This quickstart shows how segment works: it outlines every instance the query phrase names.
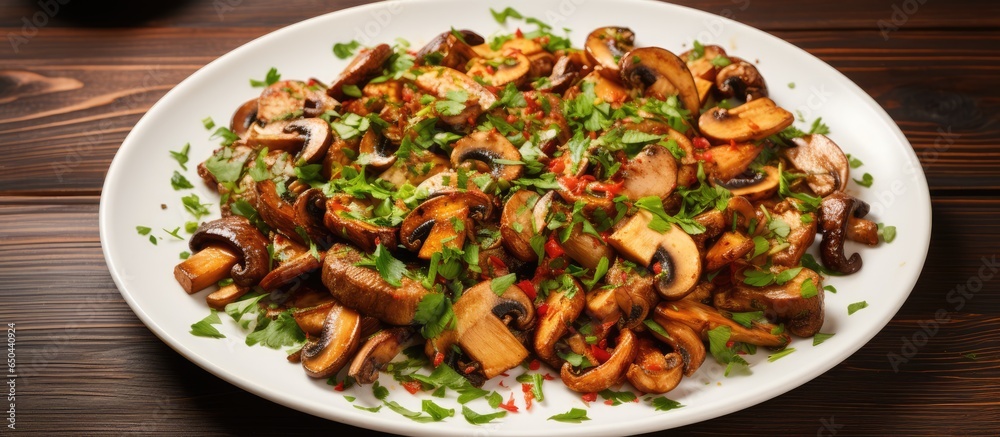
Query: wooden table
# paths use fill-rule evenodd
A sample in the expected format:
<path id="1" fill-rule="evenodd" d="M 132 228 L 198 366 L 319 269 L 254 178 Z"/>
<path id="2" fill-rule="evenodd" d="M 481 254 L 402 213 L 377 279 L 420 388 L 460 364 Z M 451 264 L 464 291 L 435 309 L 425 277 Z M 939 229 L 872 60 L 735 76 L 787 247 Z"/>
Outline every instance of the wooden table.
<path id="1" fill-rule="evenodd" d="M 365 1 L 237 0 L 155 2 L 166 6 L 137 6 L 138 2 L 100 2 L 107 10 L 74 0 L 49 18 L 36 1 L 0 0 L 0 30 L 17 42 L 0 47 L 0 205 L 0 323 L 17 322 L 17 362 L 22 376 L 17 385 L 17 428 L 20 432 L 99 434 L 131 432 L 180 434 L 288 434 L 310 430 L 329 432 L 360 431 L 285 408 L 234 387 L 193 365 L 156 338 L 132 313 L 113 284 L 101 253 L 97 227 L 98 202 L 105 173 L 123 138 L 151 104 L 180 81 L 215 58 L 255 38 L 289 24 Z M 995 260 L 1000 241 L 1000 3 L 994 1 L 858 0 L 831 2 L 808 0 L 793 3 L 759 0 L 682 1 L 716 14 L 725 14 L 796 44 L 842 71 L 877 100 L 904 131 L 924 165 L 933 198 L 934 232 L 927 264 L 912 295 L 891 323 L 863 349 L 824 375 L 776 399 L 725 417 L 677 430 L 684 434 L 903 435 L 996 435 L 1000 419 L 1000 295 L 998 280 L 984 280 L 981 290 L 959 306 L 950 291 L 977 278 L 986 259 Z M 888 354 L 908 357 L 895 370 Z M 45 26 L 23 27 L 22 17 Z"/>

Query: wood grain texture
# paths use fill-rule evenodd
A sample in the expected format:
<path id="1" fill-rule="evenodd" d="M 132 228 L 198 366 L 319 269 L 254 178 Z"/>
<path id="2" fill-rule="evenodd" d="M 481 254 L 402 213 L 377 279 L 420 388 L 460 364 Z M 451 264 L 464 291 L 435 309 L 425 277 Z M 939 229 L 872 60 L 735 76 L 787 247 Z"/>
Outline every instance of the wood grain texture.
<path id="1" fill-rule="evenodd" d="M 18 383 L 18 431 L 39 435 L 116 435 L 127 433 L 170 435 L 286 435 L 320 430 L 337 434 L 375 434 L 303 414 L 259 398 L 205 372 L 162 343 L 135 317 L 118 292 L 103 262 L 97 228 L 97 203 L 105 172 L 125 135 L 152 104 L 176 84 L 213 59 L 265 33 L 313 16 L 366 2 L 361 0 L 245 0 L 152 2 L 72 1 L 15 52 L 7 42 L 0 42 L 0 144 L 6 152 L 0 163 L 0 322 L 18 322 L 18 358 L 24 376 Z M 996 435 L 1000 409 L 1000 280 L 989 281 L 959 308 L 948 293 L 975 276 L 985 257 L 993 260 L 1000 246 L 1000 89 L 991 85 L 1000 74 L 1000 3 L 988 0 L 953 2 L 910 0 L 805 0 L 794 3 L 765 0 L 684 0 L 679 3 L 727 16 L 773 33 L 830 63 L 874 97 L 903 130 L 923 163 L 933 195 L 933 235 L 926 265 L 911 296 L 888 326 L 865 347 L 826 374 L 778 398 L 724 417 L 670 432 L 681 435 Z M 0 33 L 21 33 L 22 19 L 40 12 L 37 0 L 0 0 Z M 938 331 L 894 370 L 889 355 L 907 353 L 907 344 L 934 327 Z M 893 24 L 895 9 L 911 8 L 918 5 L 912 13 L 896 16 L 898 29 L 883 33 L 878 21 Z M 948 320 L 933 320 L 941 310 Z"/>
<path id="2" fill-rule="evenodd" d="M 163 434 L 278 435 L 315 429 L 348 429 L 274 404 L 237 388 L 201 370 L 158 340 L 134 315 L 116 291 L 104 264 L 97 235 L 96 197 L 45 198 L 35 197 L 0 197 L 0 253 L 20 255 L 0 258 L 0 284 L 4 284 L 4 298 L 0 303 L 0 321 L 17 321 L 19 362 L 23 363 L 19 422 L 28 431 L 50 434 L 58 431 L 85 434 L 127 432 Z M 823 376 L 774 400 L 712 421 L 679 429 L 680 435 L 743 435 L 753 423 L 753 431 L 765 435 L 811 435 L 831 421 L 843 435 L 874 435 L 895 432 L 905 435 L 988 434 L 1000 419 L 1000 344 L 994 340 L 1000 332 L 1000 284 L 993 280 L 959 310 L 946 298 L 949 291 L 977 273 L 983 256 L 995 256 L 1000 243 L 1000 199 L 950 198 L 933 201 L 935 232 L 925 270 L 909 299 L 891 323 L 862 350 Z M 937 323 L 937 333 L 895 372 L 888 357 L 890 353 L 903 354 L 904 338 L 911 338 L 931 323 Z M 258 421 L 247 417 L 251 411 L 267 411 L 272 420 Z M 947 310 L 947 321 L 934 321 L 936 311 Z M 159 246 L 153 250 L 173 250 Z"/>

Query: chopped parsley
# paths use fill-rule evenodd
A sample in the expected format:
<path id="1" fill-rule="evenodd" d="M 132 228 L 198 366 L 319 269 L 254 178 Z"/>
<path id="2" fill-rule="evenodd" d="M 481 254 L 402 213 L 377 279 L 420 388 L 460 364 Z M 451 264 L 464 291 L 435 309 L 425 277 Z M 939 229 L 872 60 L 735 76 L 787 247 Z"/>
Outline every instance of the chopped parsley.
<path id="1" fill-rule="evenodd" d="M 891 243 L 896 237 L 896 226 L 887 226 L 882 223 L 877 224 L 878 231 L 878 235 L 883 241 L 887 243 Z"/>
<path id="2" fill-rule="evenodd" d="M 199 197 L 195 194 L 190 194 L 190 195 L 182 197 L 182 202 L 186 210 L 197 218 L 199 218 L 210 214 L 210 211 L 206 208 L 211 204 L 201 204 Z"/>
<path id="3" fill-rule="evenodd" d="M 858 168 L 863 165 L 863 162 L 850 154 L 845 155 L 848 159 L 849 164 L 850 168 L 854 169 Z"/>
<path id="4" fill-rule="evenodd" d="M 676 401 L 667 398 L 662 396 L 652 398 L 648 398 L 645 400 L 649 401 L 656 411 L 667 411 L 683 407 L 684 405 Z"/>
<path id="5" fill-rule="evenodd" d="M 867 188 L 872 186 L 873 182 L 873 178 L 871 174 L 867 173 L 864 173 L 861 180 L 856 179 L 852 179 L 859 185 Z"/>
<path id="6" fill-rule="evenodd" d="M 360 47 L 360 43 L 355 40 L 345 43 L 335 43 L 332 49 L 335 56 L 339 59 L 346 59 L 354 54 L 355 50 Z"/>
<path id="7" fill-rule="evenodd" d="M 136 230 L 139 235 L 143 235 L 143 236 L 147 235 L 153 230 L 149 227 L 143 226 L 136 226 Z"/>
<path id="8" fill-rule="evenodd" d="M 787 348 L 782 350 L 768 356 L 768 362 L 773 362 L 794 352 L 795 352 L 795 348 Z"/>
<path id="9" fill-rule="evenodd" d="M 382 278 L 390 285 L 396 287 L 402 286 L 401 280 L 403 276 L 407 271 L 406 265 L 394 257 L 392 255 L 385 246 L 380 243 L 372 254 L 367 256 L 361 261 L 356 264 L 358 266 L 372 268 L 378 272 Z"/>
<path id="10" fill-rule="evenodd" d="M 860 310 L 868 307 L 868 305 L 866 301 L 862 301 L 858 302 L 852 303 L 848 305 L 848 314 L 851 315 Z"/>
<path id="11" fill-rule="evenodd" d="M 813 343 L 812 341 L 813 346 L 816 346 L 824 342 L 828 339 L 834 336 L 835 334 L 816 333 L 813 337 Z"/>
<path id="12" fill-rule="evenodd" d="M 502 410 L 494 413 L 486 414 L 480 414 L 463 405 L 462 409 L 462 413 L 468 423 L 475 425 L 479 425 L 489 423 L 494 420 L 500 418 L 505 417 L 507 412 Z"/>
<path id="13" fill-rule="evenodd" d="M 516 275 L 513 273 L 509 274 L 492 279 L 490 286 L 491 289 L 496 295 L 501 296 L 508 289 L 517 281 Z"/>
<path id="14" fill-rule="evenodd" d="M 273 67 L 266 73 L 264 81 L 258 80 L 250 79 L 250 85 L 253 87 L 264 87 L 269 86 L 275 83 L 280 80 L 281 74 Z M 209 129 L 208 127 L 205 128 Z"/>
<path id="15" fill-rule="evenodd" d="M 190 333 L 196 336 L 212 338 L 226 338 L 226 336 L 219 331 L 214 325 L 221 324 L 221 320 L 216 310 L 211 308 L 209 315 L 203 319 L 191 325 Z"/>
<path id="16" fill-rule="evenodd" d="M 190 181 L 177 171 L 174 171 L 170 181 L 172 186 L 174 190 L 190 189 L 194 188 Z"/>
<path id="17" fill-rule="evenodd" d="M 425 339 L 431 339 L 438 336 L 445 330 L 455 329 L 456 323 L 455 314 L 452 307 L 452 302 L 448 297 L 441 293 L 429 293 L 423 297 L 421 301 L 418 305 L 414 317 L 415 322 L 423 325 L 421 328 L 421 333 Z"/>
<path id="18" fill-rule="evenodd" d="M 581 409 L 577 408 L 573 408 L 567 412 L 551 416 L 546 420 L 553 420 L 561 422 L 570 423 L 580 423 L 584 421 L 591 420 L 587 415 L 586 410 Z"/>
<path id="19" fill-rule="evenodd" d="M 748 369 L 749 363 L 736 353 L 735 347 L 728 345 L 731 337 L 731 327 L 722 325 L 708 331 L 707 334 L 709 341 L 710 351 L 714 358 L 721 364 L 727 365 L 724 374 L 727 378 L 734 367 Z"/>
<path id="20" fill-rule="evenodd" d="M 518 19 L 524 19 L 523 15 L 514 9 L 510 7 L 506 7 L 505 9 L 499 12 L 491 8 L 490 7 L 490 11 L 492 15 L 496 22 L 502 25 L 506 24 L 507 19 L 511 17 Z"/>
<path id="21" fill-rule="evenodd" d="M 188 162 L 189 158 L 190 143 L 186 143 L 180 151 L 169 151 L 172 158 L 177 161 L 181 168 L 186 171 L 187 170 L 186 163 Z"/>

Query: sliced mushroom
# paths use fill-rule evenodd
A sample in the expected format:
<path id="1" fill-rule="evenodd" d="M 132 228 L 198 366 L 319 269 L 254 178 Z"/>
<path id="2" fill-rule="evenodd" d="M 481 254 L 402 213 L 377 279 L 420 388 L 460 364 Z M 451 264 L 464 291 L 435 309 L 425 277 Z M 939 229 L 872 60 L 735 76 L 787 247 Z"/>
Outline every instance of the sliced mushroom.
<path id="1" fill-rule="evenodd" d="M 532 62 L 521 52 L 506 50 L 501 57 L 488 59 L 478 58 L 471 61 L 470 66 L 466 74 L 471 77 L 491 86 L 501 87 L 507 84 L 512 83 L 519 86 L 524 84 L 531 74 L 532 68 Z"/>
<path id="2" fill-rule="evenodd" d="M 615 254 L 602 239 L 590 234 L 584 233 L 582 223 L 577 223 L 572 227 L 565 241 L 560 241 L 561 246 L 569 257 L 584 267 L 592 269 L 597 266 L 602 258 L 613 259 Z M 567 216 L 572 213 L 566 206 L 558 202 L 554 202 L 554 192 L 550 191 L 540 198 L 532 211 L 533 229 L 547 229 L 550 212 L 561 212 Z"/>
<path id="3" fill-rule="evenodd" d="M 353 85 L 359 85 L 368 81 L 377 75 L 382 71 L 383 66 L 393 53 L 391 47 L 386 44 L 381 44 L 369 49 L 361 49 L 356 56 L 331 84 L 327 91 L 328 95 L 338 100 L 344 100 L 346 96 L 343 91 L 344 86 Z"/>
<path id="4" fill-rule="evenodd" d="M 257 199 L 257 208 L 261 218 L 272 228 L 278 230 L 284 235 L 301 242 L 301 237 L 297 234 L 296 229 L 297 225 L 295 221 L 296 213 L 292 202 L 279 195 L 277 189 L 277 183 L 270 179 L 265 179 L 255 184 L 255 188 Z"/>
<path id="5" fill-rule="evenodd" d="M 294 162 L 298 164 L 307 163 L 311 164 L 321 162 L 325 156 L 333 140 L 333 134 L 329 124 L 319 118 L 308 118 L 291 121 L 281 121 L 269 124 L 265 127 L 256 127 L 250 130 L 247 139 L 247 144 L 253 148 L 267 147 L 272 151 L 286 151 L 295 153 Z"/>
<path id="6" fill-rule="evenodd" d="M 774 284 L 764 287 L 752 287 L 736 281 L 731 288 L 714 295 L 714 305 L 719 309 L 733 312 L 762 311 L 767 319 L 783 322 L 790 333 L 803 337 L 811 337 L 821 330 L 824 320 L 824 293 L 822 289 L 822 277 L 812 270 L 803 268 L 794 278 L 781 285 Z M 816 294 L 810 297 L 803 297 L 803 286 L 808 280 L 815 288 Z"/>
<path id="7" fill-rule="evenodd" d="M 622 329 L 617 339 L 617 343 L 610 357 L 606 362 L 579 372 L 574 371 L 573 366 L 567 362 L 562 365 L 560 375 L 567 388 L 580 393 L 588 393 L 602 391 L 621 382 L 635 358 L 637 351 L 637 340 L 634 334 L 629 329 Z"/>
<path id="8" fill-rule="evenodd" d="M 496 96 L 486 88 L 467 75 L 453 69 L 445 67 L 418 67 L 414 69 L 416 76 L 414 82 L 418 88 L 441 99 L 446 99 L 451 91 L 462 91 L 467 93 L 466 108 L 462 113 L 455 116 L 442 117 L 442 120 L 449 124 L 454 125 L 465 123 L 470 117 L 474 118 L 491 107 L 496 101 Z"/>
<path id="9" fill-rule="evenodd" d="M 661 100 L 666 100 L 669 96 L 677 95 L 684 107 L 693 116 L 699 114 L 700 104 L 698 93 L 692 74 L 683 61 L 671 52 L 657 47 L 647 47 L 634 49 L 620 59 L 621 80 L 632 87 L 643 91 L 645 95 L 655 97 Z"/>
<path id="10" fill-rule="evenodd" d="M 541 91 L 549 91 L 555 93 L 562 93 L 572 85 L 580 75 L 581 70 L 581 66 L 573 61 L 571 57 L 567 56 L 561 56 L 553 65 L 551 73 L 548 77 L 548 81 L 542 86 L 537 89 Z"/>
<path id="11" fill-rule="evenodd" d="M 879 240 L 878 231 L 878 227 L 876 223 L 872 221 L 852 216 L 849 218 L 848 231 L 847 235 L 849 240 L 872 246 L 878 245 Z"/>
<path id="12" fill-rule="evenodd" d="M 298 118 L 304 114 L 306 96 L 311 93 L 304 82 L 287 80 L 276 82 L 264 89 L 257 101 L 257 116 L 263 123 L 267 123 Z"/>
<path id="13" fill-rule="evenodd" d="M 622 312 L 616 299 L 616 289 L 607 287 L 596 287 L 587 293 L 586 300 L 586 311 L 589 316 L 601 324 L 613 324 L 621 319 Z"/>
<path id="14" fill-rule="evenodd" d="M 753 250 L 755 246 L 753 240 L 742 233 L 738 232 L 725 232 L 705 254 L 705 269 L 709 271 L 715 271 L 741 258 Z"/>
<path id="15" fill-rule="evenodd" d="M 427 350 L 432 355 L 439 353 L 452 353 L 452 345 L 457 345 L 473 362 L 465 369 L 461 369 L 462 373 L 468 375 L 474 372 L 486 379 L 490 379 L 518 365 L 530 354 L 520 340 L 510 330 L 503 320 L 508 320 L 516 329 L 525 330 L 531 327 L 535 320 L 535 310 L 530 300 L 518 286 L 512 286 L 498 295 L 492 289 L 492 280 L 482 282 L 466 290 L 454 305 L 456 329 L 445 331 L 437 338 L 429 340 Z"/>
<path id="16" fill-rule="evenodd" d="M 653 330 L 648 331 L 656 338 L 671 346 L 672 350 L 680 355 L 683 363 L 684 373 L 687 376 L 691 376 L 698 370 L 705 360 L 707 355 L 705 346 L 703 341 L 695 331 L 687 325 L 661 317 L 656 317 L 654 321 L 661 329 L 669 335 L 665 336 L 658 332 Z"/>
<path id="17" fill-rule="evenodd" d="M 233 115 L 230 124 L 230 130 L 240 138 L 244 138 L 249 129 L 257 122 L 258 110 L 258 99 L 251 99 L 241 105 Z"/>
<path id="18" fill-rule="evenodd" d="M 689 235 L 672 223 L 669 229 L 662 234 L 648 227 L 653 218 L 652 214 L 645 210 L 641 210 L 622 225 L 608 238 L 608 242 L 623 256 L 634 262 L 648 267 L 655 273 L 654 286 L 663 298 L 670 300 L 679 299 L 691 291 L 700 276 L 702 268 L 698 247 Z"/>
<path id="19" fill-rule="evenodd" d="M 769 98 L 761 97 L 731 109 L 715 107 L 702 114 L 699 119 L 699 129 L 705 137 L 717 143 L 727 144 L 732 141 L 739 142 L 756 141 L 778 133 L 793 123 L 794 117 L 791 113 L 778 106 Z"/>
<path id="20" fill-rule="evenodd" d="M 330 301 L 304 308 L 293 310 L 292 316 L 301 330 L 309 336 L 318 336 L 322 333 L 327 317 L 337 303 L 328 295 Z"/>
<path id="21" fill-rule="evenodd" d="M 633 31 L 625 27 L 602 27 L 591 32 L 588 36 L 585 43 L 585 52 L 587 56 L 593 63 L 603 67 L 602 74 L 616 81 L 620 73 L 619 64 L 620 59 L 633 49 L 635 36 Z"/>
<path id="22" fill-rule="evenodd" d="M 428 292 L 420 283 L 404 275 L 401 279 L 401 286 L 396 287 L 385 281 L 377 271 L 356 265 L 362 261 L 362 253 L 351 246 L 342 244 L 335 244 L 328 251 L 324 259 L 322 271 L 322 281 L 336 299 L 344 305 L 389 324 L 398 325 L 411 325 L 419 303 Z"/>
<path id="23" fill-rule="evenodd" d="M 535 352 L 541 360 L 554 368 L 559 368 L 563 361 L 556 353 L 555 347 L 557 342 L 568 332 L 570 326 L 580 315 L 586 303 L 586 298 L 583 289 L 575 279 L 571 279 L 574 287 L 572 290 L 560 290 L 551 292 L 546 299 L 547 311 L 539 317 L 534 334 L 534 342 Z"/>
<path id="24" fill-rule="evenodd" d="M 801 258 L 813 243 L 815 239 L 817 228 L 816 217 L 814 213 L 803 213 L 796 206 L 799 201 L 789 198 L 776 205 L 771 211 L 771 219 L 780 219 L 789 225 L 790 230 L 788 234 L 779 241 L 778 237 L 769 238 L 769 245 L 771 249 L 767 254 L 774 265 L 778 266 L 793 267 L 799 265 Z M 760 220 L 762 226 L 767 220 Z M 802 219 L 807 217 L 806 221 Z"/>
<path id="25" fill-rule="evenodd" d="M 377 225 L 367 222 L 360 218 L 368 206 L 366 201 L 359 200 L 348 194 L 341 193 L 330 197 L 326 204 L 326 212 L 323 218 L 325 226 L 333 233 L 346 239 L 364 251 L 370 253 L 374 251 L 379 242 L 388 248 L 394 249 L 398 243 L 398 233 L 395 227 Z"/>
<path id="26" fill-rule="evenodd" d="M 535 262 L 538 257 L 531 245 L 532 236 L 538 235 L 540 230 L 534 228 L 534 223 L 532 219 L 532 212 L 540 197 L 537 193 L 529 190 L 522 190 L 512 194 L 505 204 L 500 219 L 500 229 L 503 246 L 515 257 L 526 262 Z"/>
<path id="27" fill-rule="evenodd" d="M 722 314 L 713 307 L 686 299 L 672 302 L 663 302 L 656 307 L 654 313 L 654 320 L 663 325 L 668 321 L 675 321 L 686 325 L 699 335 L 703 341 L 707 339 L 707 332 L 720 326 L 726 326 L 730 328 L 731 334 L 730 339 L 733 341 L 768 347 L 782 347 L 790 341 L 787 333 L 774 334 L 776 326 L 763 322 L 754 324 L 751 328 L 747 328 Z"/>
<path id="28" fill-rule="evenodd" d="M 309 341 L 302 349 L 301 360 L 304 369 L 309 376 L 315 378 L 327 378 L 337 373 L 348 361 L 353 355 L 358 346 L 360 338 L 361 316 L 355 311 L 340 305 L 334 305 L 327 316 L 322 332 L 316 340 Z"/>
<path id="29" fill-rule="evenodd" d="M 862 258 L 857 252 L 849 258 L 845 257 L 844 244 L 848 238 L 851 218 L 860 219 L 867 214 L 869 207 L 867 203 L 843 193 L 836 192 L 823 199 L 819 209 L 819 227 L 823 235 L 820 247 L 821 258 L 825 266 L 840 273 L 849 274 L 858 271 L 862 266 Z"/>
<path id="30" fill-rule="evenodd" d="M 711 62 L 716 58 L 721 56 L 728 58 L 725 50 L 721 47 L 717 45 L 704 45 L 699 56 L 693 48 L 678 55 L 686 64 L 694 77 L 697 79 L 709 80 L 714 82 L 718 67 Z"/>
<path id="31" fill-rule="evenodd" d="M 847 158 L 839 146 L 823 134 L 813 134 L 791 140 L 796 146 L 785 150 L 785 155 L 793 166 L 799 170 L 807 173 L 806 181 L 809 187 L 816 195 L 824 197 L 836 191 L 843 192 L 846 188 L 849 178 L 850 165 Z"/>
<path id="32" fill-rule="evenodd" d="M 764 148 L 763 144 L 745 143 L 739 143 L 712 147 L 708 149 L 707 156 L 711 156 L 711 162 L 706 169 L 711 177 L 719 180 L 728 181 L 744 173 Z"/>
<path id="33" fill-rule="evenodd" d="M 677 161 L 668 149 L 657 144 L 652 144 L 647 146 L 637 155 L 622 165 L 621 172 L 623 183 L 621 194 L 627 196 L 630 200 L 635 201 L 643 197 L 654 196 L 664 199 L 671 194 L 677 185 Z"/>
<path id="34" fill-rule="evenodd" d="M 377 171 L 383 171 L 394 164 L 397 157 L 395 153 L 396 148 L 385 136 L 373 129 L 369 129 L 362 137 L 359 147 L 360 154 L 358 162 L 371 168 Z"/>
<path id="35" fill-rule="evenodd" d="M 653 341 L 647 338 L 639 338 L 637 345 L 637 350 L 635 359 L 626 372 L 626 378 L 635 388 L 644 393 L 662 394 L 674 389 L 682 379 L 684 366 L 680 354 L 676 353 L 663 354 L 656 346 Z"/>
<path id="36" fill-rule="evenodd" d="M 259 285 L 261 289 L 268 292 L 287 284 L 300 276 L 316 270 L 320 268 L 321 264 L 322 255 L 318 258 L 311 253 L 307 251 L 296 256 L 282 263 L 273 269 L 260 281 Z"/>
<path id="37" fill-rule="evenodd" d="M 326 205 L 327 199 L 321 188 L 312 188 L 303 192 L 298 196 L 293 204 L 293 208 L 295 212 L 295 223 L 299 224 L 312 241 L 324 248 L 332 244 L 330 231 L 324 226 L 323 219 L 326 212 Z"/>
<path id="38" fill-rule="evenodd" d="M 741 102 L 748 102 L 757 99 L 768 97 L 768 90 L 765 80 L 754 65 L 741 59 L 733 58 L 731 64 L 719 70 L 715 78 L 716 86 L 723 98 L 733 98 Z"/>
<path id="39" fill-rule="evenodd" d="M 229 266 L 229 274 L 236 285 L 246 287 L 256 285 L 268 272 L 268 262 L 269 256 L 267 250 L 268 240 L 246 218 L 239 216 L 228 216 L 223 218 L 201 224 L 191 238 L 189 246 L 194 254 L 176 267 L 174 273 L 177 280 L 188 293 L 196 292 L 224 278 L 219 272 L 219 266 Z M 207 253 L 202 250 L 211 248 Z"/>
<path id="40" fill-rule="evenodd" d="M 429 178 L 449 170 L 449 161 L 446 159 L 428 150 L 411 150 L 408 157 L 404 160 L 399 160 L 377 177 L 392 184 L 398 188 L 406 184 L 418 185 Z"/>
<path id="41" fill-rule="evenodd" d="M 453 167 L 457 167 L 465 161 L 470 160 L 481 162 L 487 165 L 491 174 L 497 179 L 508 181 L 516 180 L 522 173 L 524 168 L 522 164 L 512 163 L 521 161 L 521 156 L 517 148 L 502 135 L 495 130 L 489 131 L 476 131 L 457 141 L 454 145 L 451 155 L 451 162 Z"/>
<path id="42" fill-rule="evenodd" d="M 746 172 L 726 181 L 722 181 L 714 180 L 714 183 L 723 187 L 729 190 L 733 196 L 741 196 L 752 202 L 763 200 L 771 197 L 778 191 L 780 180 L 780 174 L 777 168 L 770 166 L 765 166 L 760 173 L 749 168 Z"/>
<path id="43" fill-rule="evenodd" d="M 488 196 L 478 191 L 468 191 L 444 194 L 425 201 L 406 216 L 400 226 L 400 243 L 409 250 L 417 252 L 419 258 L 429 260 L 433 254 L 441 252 L 445 246 L 460 249 L 464 246 L 467 230 L 472 224 L 468 219 L 473 218 L 481 221 L 492 215 L 492 204 Z"/>
<path id="44" fill-rule="evenodd" d="M 234 284 L 230 284 L 220 288 L 206 297 L 206 301 L 210 308 L 220 311 L 224 311 L 225 306 L 235 301 L 250 291 L 250 287 L 241 287 Z"/>
<path id="45" fill-rule="evenodd" d="M 617 259 L 608 271 L 605 280 L 609 285 L 614 285 L 614 293 L 616 302 L 622 313 L 620 321 L 622 327 L 632 329 L 643 323 L 652 309 L 660 300 L 653 286 L 654 276 L 633 269 L 631 263 L 626 263 L 621 259 Z"/>
<path id="46" fill-rule="evenodd" d="M 414 330 L 410 328 L 396 327 L 380 331 L 369 337 L 357 353 L 349 367 L 348 374 L 361 384 L 372 384 L 378 379 L 379 371 L 385 368 L 394 357 L 399 354 L 406 342 L 413 336 Z"/>
<path id="47" fill-rule="evenodd" d="M 481 44 L 483 38 L 471 31 L 463 30 L 461 31 L 446 31 L 434 38 L 416 53 L 416 59 L 422 65 L 437 65 L 455 69 L 463 69 L 469 61 L 479 56 L 471 46 Z M 471 41 L 481 41 L 475 44 Z"/>

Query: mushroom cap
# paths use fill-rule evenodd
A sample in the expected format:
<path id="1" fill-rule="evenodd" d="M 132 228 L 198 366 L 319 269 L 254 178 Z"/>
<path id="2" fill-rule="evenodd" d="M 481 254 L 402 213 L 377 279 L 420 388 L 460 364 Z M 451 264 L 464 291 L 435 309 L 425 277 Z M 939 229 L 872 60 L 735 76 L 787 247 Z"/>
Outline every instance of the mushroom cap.
<path id="1" fill-rule="evenodd" d="M 724 98 L 734 98 L 739 101 L 745 102 L 760 98 L 768 97 L 768 90 L 765 80 L 754 65 L 741 59 L 733 58 L 733 62 L 729 65 L 720 69 L 715 78 L 716 87 Z"/>
<path id="2" fill-rule="evenodd" d="M 268 241 L 245 217 L 232 215 L 208 222 L 202 223 L 190 239 L 189 246 L 193 252 L 197 252 L 209 244 L 214 243 L 224 243 L 236 251 L 242 260 L 232 267 L 231 274 L 234 283 L 240 286 L 247 287 L 255 285 L 268 273 L 269 256 L 267 251 Z"/>
<path id="3" fill-rule="evenodd" d="M 344 100 L 346 96 L 343 91 L 343 87 L 349 85 L 357 85 L 366 82 L 380 73 L 385 63 L 393 53 L 391 47 L 386 44 L 381 44 L 369 49 L 361 49 L 356 56 L 333 82 L 327 90 L 328 95 L 338 100 Z"/>
<path id="4" fill-rule="evenodd" d="M 642 90 L 645 95 L 664 100 L 673 95 L 677 95 L 686 110 L 690 113 L 692 117 L 699 113 L 700 103 L 699 95 L 692 74 L 683 61 L 671 52 L 662 48 L 654 47 L 645 47 L 632 50 L 620 59 L 619 64 L 621 81 L 635 89 Z"/>
<path id="5" fill-rule="evenodd" d="M 585 53 L 591 62 L 602 67 L 602 74 L 606 74 L 611 79 L 618 80 L 619 70 L 618 60 L 634 48 L 635 33 L 627 27 L 608 26 L 596 29 L 589 34 L 585 43 Z"/>
<path id="6" fill-rule="evenodd" d="M 445 193 L 425 201 L 407 214 L 400 226 L 400 243 L 409 250 L 421 252 L 419 257 L 429 259 L 430 255 L 438 251 L 446 245 L 462 248 L 466 233 L 464 227 L 469 224 L 468 219 L 484 220 L 493 214 L 491 197 L 482 192 L 470 190 Z M 461 230 L 457 222 L 461 222 Z M 443 241 L 450 238 L 450 241 Z"/>
<path id="7" fill-rule="evenodd" d="M 602 391 L 620 382 L 625 376 L 637 353 L 637 339 L 630 329 L 622 329 L 618 337 L 617 344 L 609 359 L 603 363 L 580 372 L 574 371 L 572 365 L 567 362 L 562 365 L 560 375 L 567 388 L 580 393 L 588 393 Z"/>
<path id="8" fill-rule="evenodd" d="M 556 353 L 555 348 L 556 343 L 568 332 L 571 325 L 580 315 L 586 303 L 585 291 L 576 280 L 572 279 L 574 289 L 570 292 L 563 290 L 553 291 L 547 297 L 545 303 L 548 307 L 547 311 L 539 317 L 534 333 L 534 348 L 540 359 L 556 369 L 564 362 Z"/>
<path id="9" fill-rule="evenodd" d="M 500 219 L 500 228 L 502 244 L 512 255 L 521 260 L 527 262 L 536 262 L 538 257 L 530 243 L 532 237 L 538 234 L 540 230 L 535 228 L 531 213 L 540 198 L 538 194 L 529 190 L 521 190 L 510 196 L 504 205 Z"/>
<path id="10" fill-rule="evenodd" d="M 331 247 L 324 258 L 322 270 L 322 282 L 338 302 L 348 307 L 392 325 L 411 325 L 419 303 L 429 292 L 418 282 L 406 276 L 401 277 L 401 287 L 395 287 L 384 280 L 378 272 L 369 268 L 357 266 L 362 260 L 362 253 L 352 246 L 338 243 Z"/>
<path id="11" fill-rule="evenodd" d="M 523 164 L 513 164 L 509 162 L 521 160 L 520 152 L 509 140 L 495 130 L 488 131 L 476 131 L 460 139 L 454 144 L 451 156 L 451 163 L 453 167 L 457 167 L 467 160 L 472 160 L 482 162 L 488 166 L 493 177 L 500 180 L 511 181 L 516 180 L 523 172 L 524 168 Z"/>
<path id="12" fill-rule="evenodd" d="M 868 212 L 868 205 L 862 201 L 846 194 L 839 192 L 835 192 L 822 200 L 819 210 L 819 228 L 823 236 L 820 246 L 821 258 L 825 266 L 840 273 L 847 274 L 854 273 L 862 268 L 862 257 L 857 253 L 852 254 L 849 258 L 845 256 L 844 245 L 848 237 L 849 220 L 852 216 L 858 218 L 862 217 Z"/>
<path id="13" fill-rule="evenodd" d="M 794 167 L 808 174 L 806 181 L 811 190 L 818 196 L 825 197 L 836 191 L 842 192 L 846 189 L 849 178 L 850 167 L 848 159 L 840 147 L 826 136 L 819 134 L 811 134 L 803 137 L 791 139 L 795 146 L 785 150 L 785 155 Z"/>
<path id="14" fill-rule="evenodd" d="M 360 336 L 361 316 L 355 311 L 340 305 L 334 305 L 328 314 L 319 338 L 308 342 L 302 348 L 301 359 L 302 365 L 308 376 L 316 378 L 326 378 L 337 373 L 352 357 L 359 344 Z"/>
<path id="15" fill-rule="evenodd" d="M 732 141 L 739 142 L 757 141 L 778 133 L 793 123 L 794 117 L 791 113 L 778 106 L 769 98 L 763 97 L 753 100 L 731 109 L 715 107 L 701 114 L 698 120 L 698 128 L 705 137 L 717 144 L 728 144 Z"/>
<path id="16" fill-rule="evenodd" d="M 660 394 L 668 392 L 676 387 L 682 378 L 684 366 L 680 355 L 676 353 L 663 354 L 656 346 L 652 340 L 643 337 L 638 339 L 636 356 L 626 373 L 627 380 L 642 393 L 649 393 Z"/>

